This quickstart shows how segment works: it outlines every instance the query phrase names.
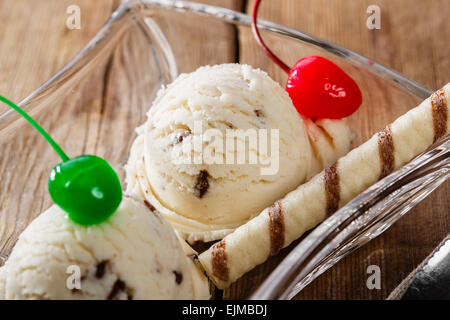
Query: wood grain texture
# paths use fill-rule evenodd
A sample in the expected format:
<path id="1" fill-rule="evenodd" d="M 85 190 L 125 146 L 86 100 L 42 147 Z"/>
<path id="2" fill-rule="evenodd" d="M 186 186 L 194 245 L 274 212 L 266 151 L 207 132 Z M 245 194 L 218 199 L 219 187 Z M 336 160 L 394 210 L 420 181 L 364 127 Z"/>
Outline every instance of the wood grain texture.
<path id="1" fill-rule="evenodd" d="M 264 0 L 261 6 L 261 17 L 308 32 L 349 48 L 383 63 L 434 89 L 438 88 L 450 80 L 450 58 L 448 51 L 450 5 L 447 0 L 361 0 L 357 1 L 341 0 Z M 125 163 L 135 127 L 142 122 L 150 103 L 146 97 L 153 97 L 152 79 L 146 80 L 144 72 L 138 68 L 125 67 L 130 60 L 149 64 L 139 52 L 142 39 L 137 35 L 128 36 L 107 62 L 99 67 L 86 84 L 76 87 L 71 97 L 38 119 L 71 155 L 86 153 L 96 153 L 114 163 L 118 169 Z M 16 101 L 23 98 L 58 70 L 94 36 L 120 1 L 114 0 L 2 0 L 0 6 L 0 92 Z M 449 186 L 447 182 L 381 236 L 350 255 L 299 294 L 298 299 L 380 299 L 385 297 L 439 242 L 450 230 L 450 213 Z M 46 191 L 46 174 L 58 160 L 43 140 L 25 126 L 17 139 L 0 143 L 0 234 L 3 240 L 0 247 L 8 244 L 8 236 L 23 229 L 28 222 L 51 204 Z M 202 18 L 171 23 L 168 16 L 156 19 L 172 45 L 180 72 L 191 72 L 201 65 L 238 61 L 262 68 L 282 84 L 287 77 L 261 53 L 248 29 L 236 28 L 220 23 L 205 28 Z M 413 107 L 419 101 L 395 89 L 385 89 L 383 82 L 339 60 L 340 65 L 353 76 L 360 85 L 364 95 L 364 104 L 359 112 L 350 118 L 349 122 L 356 135 L 354 144 L 358 145 L 386 124 Z M 292 245 L 246 275 L 229 289 L 219 294 L 216 298 L 234 299 L 247 297 L 264 279 L 290 250 Z M 320 52 L 294 44 L 286 45 L 277 38 L 263 34 L 268 44 L 290 64 L 295 63 L 300 57 Z M 78 4 L 82 11 L 82 30 L 68 30 L 65 26 L 67 5 Z M 366 27 L 366 9 L 369 4 L 378 4 L 382 10 L 381 30 L 370 31 Z M 366 286 L 366 267 L 372 264 L 379 265 L 382 273 L 382 290 L 368 290 Z M 250 12 L 253 1 L 233 0 L 209 0 L 204 2 Z M 134 87 L 134 83 L 145 83 L 144 87 Z M 146 94 L 135 94 L 138 90 Z"/>
<path id="2" fill-rule="evenodd" d="M 45 81 L 86 45 L 110 15 L 113 8 L 113 2 L 108 0 L 97 4 L 93 11 L 93 2 L 88 0 L 72 1 L 44 1 L 0 1 L 0 36 L 2 40 L 0 46 L 0 92 L 14 101 L 19 101 Z M 50 151 L 46 142 L 27 126 L 23 126 L 13 141 L 2 142 L 0 146 L 0 175 L 1 179 L 0 190 L 0 230 L 1 238 L 0 247 L 7 246 L 14 242 L 17 232 L 23 229 L 30 220 L 51 204 L 46 189 L 47 177 L 46 173 L 58 162 L 56 156 Z M 62 108 L 54 108 L 52 112 L 38 119 L 67 150 L 69 154 L 79 153 L 83 148 L 84 138 L 90 122 L 86 112 L 73 107 L 80 99 L 93 99 L 92 109 L 99 110 L 101 104 L 92 97 L 101 93 L 101 80 L 83 97 L 74 95 L 72 109 L 69 103 Z M 66 8 L 73 4 L 79 5 L 82 12 L 82 29 L 70 31 L 65 25 L 67 17 Z M 56 125 L 63 122 L 72 124 L 67 131 Z M 79 122 L 71 121 L 75 112 L 80 115 Z"/>

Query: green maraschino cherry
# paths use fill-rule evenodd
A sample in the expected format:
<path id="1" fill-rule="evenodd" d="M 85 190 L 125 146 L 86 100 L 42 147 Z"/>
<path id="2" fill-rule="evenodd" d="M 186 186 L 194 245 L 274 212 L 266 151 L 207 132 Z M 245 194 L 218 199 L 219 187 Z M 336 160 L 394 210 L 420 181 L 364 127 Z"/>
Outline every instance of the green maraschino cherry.
<path id="1" fill-rule="evenodd" d="M 0 96 L 0 101 L 7 104 L 27 120 L 47 141 L 53 148 L 61 158 L 63 162 L 55 166 L 52 170 L 49 177 L 48 186 L 49 192 L 54 202 L 67 213 L 70 219 L 76 223 L 83 225 L 90 225 L 99 224 L 105 221 L 116 211 L 122 200 L 122 190 L 119 178 L 113 168 L 104 159 L 91 155 L 83 155 L 70 159 L 43 128 L 23 110 L 12 102 L 4 97 Z"/>

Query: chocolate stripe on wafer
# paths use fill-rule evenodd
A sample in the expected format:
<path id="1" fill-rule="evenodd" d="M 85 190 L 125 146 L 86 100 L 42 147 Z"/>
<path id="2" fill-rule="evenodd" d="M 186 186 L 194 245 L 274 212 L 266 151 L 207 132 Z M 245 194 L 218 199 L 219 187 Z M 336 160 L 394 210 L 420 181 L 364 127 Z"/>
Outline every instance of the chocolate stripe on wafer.
<path id="1" fill-rule="evenodd" d="M 280 201 L 276 201 L 269 209 L 268 213 L 269 219 L 270 244 L 270 254 L 274 255 L 280 251 L 283 248 L 285 236 L 285 227 L 284 220 L 281 203 Z"/>
<path id="2" fill-rule="evenodd" d="M 227 263 L 226 244 L 225 240 L 223 240 L 213 245 L 212 252 L 212 269 L 214 276 L 223 281 L 228 281 L 229 275 L 229 271 Z"/>
<path id="3" fill-rule="evenodd" d="M 380 158 L 380 179 L 385 177 L 394 171 L 395 160 L 394 157 L 394 146 L 391 129 L 389 124 L 384 130 L 378 133 L 378 147 Z"/>
<path id="4" fill-rule="evenodd" d="M 326 212 L 328 216 L 336 212 L 339 206 L 340 197 L 340 193 L 339 176 L 337 169 L 338 163 L 336 163 L 329 167 L 325 169 L 324 178 L 325 185 L 326 201 Z"/>
<path id="5" fill-rule="evenodd" d="M 440 89 L 431 95 L 432 114 L 434 131 L 434 143 L 440 138 L 446 134 L 447 128 L 447 121 L 448 116 L 447 111 L 447 107 L 444 89 Z"/>

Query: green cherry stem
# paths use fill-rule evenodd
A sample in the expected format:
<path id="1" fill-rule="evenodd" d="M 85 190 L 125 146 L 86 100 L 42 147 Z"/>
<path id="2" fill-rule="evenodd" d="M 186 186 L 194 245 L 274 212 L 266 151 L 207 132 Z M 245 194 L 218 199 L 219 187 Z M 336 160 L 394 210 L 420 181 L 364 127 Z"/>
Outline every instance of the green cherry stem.
<path id="1" fill-rule="evenodd" d="M 48 182 L 48 190 L 53 201 L 62 209 L 66 212 L 71 220 L 81 225 L 89 226 L 87 225 L 99 224 L 105 221 L 116 211 L 122 200 L 122 190 L 119 178 L 113 168 L 104 159 L 91 155 L 83 155 L 70 159 L 61 148 L 42 127 L 23 110 L 11 101 L 0 95 L 0 100 L 8 105 L 26 119 L 46 140 L 53 148 L 61 158 L 63 162 L 55 166 L 51 171 Z"/>
<path id="2" fill-rule="evenodd" d="M 0 95 L 0 100 L 11 107 L 12 108 L 27 120 L 47 141 L 61 158 L 64 162 L 70 160 L 70 159 L 61 148 L 51 137 L 41 126 L 22 109 L 11 101 L 4 97 Z"/>

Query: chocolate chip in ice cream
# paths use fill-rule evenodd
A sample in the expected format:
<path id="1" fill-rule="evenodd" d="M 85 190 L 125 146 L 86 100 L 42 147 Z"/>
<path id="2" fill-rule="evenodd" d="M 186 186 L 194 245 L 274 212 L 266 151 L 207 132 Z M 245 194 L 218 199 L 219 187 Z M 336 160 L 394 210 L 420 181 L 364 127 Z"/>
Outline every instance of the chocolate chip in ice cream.
<path id="1" fill-rule="evenodd" d="M 156 217 L 159 219 L 160 219 L 160 214 L 159 212 L 148 200 L 144 199 L 143 201 L 144 203 L 147 207 L 155 216 Z"/>
<path id="2" fill-rule="evenodd" d="M 155 212 L 156 212 L 156 208 L 147 200 L 145 198 L 144 203 L 148 208 L 150 211 Z"/>
<path id="3" fill-rule="evenodd" d="M 195 262 L 199 261 L 198 260 L 198 255 L 196 253 L 192 253 L 186 256 L 188 257 L 188 258 Z"/>
<path id="4" fill-rule="evenodd" d="M 264 117 L 264 112 L 263 114 L 262 110 L 256 109 L 254 111 L 255 115 L 259 118 Z"/>
<path id="5" fill-rule="evenodd" d="M 206 192 L 207 192 L 209 187 L 209 183 L 208 179 L 209 175 L 208 171 L 204 170 L 201 170 L 197 177 L 195 186 L 194 187 L 196 195 L 200 198 L 202 198 Z"/>
<path id="6" fill-rule="evenodd" d="M 124 292 L 127 294 L 127 298 L 128 300 L 132 300 L 133 296 L 132 298 L 131 290 L 128 288 L 127 287 L 125 282 L 120 279 L 117 279 L 113 285 L 110 292 L 107 297 L 107 300 L 114 300 L 118 299 L 118 297 L 119 293 Z"/>
<path id="7" fill-rule="evenodd" d="M 98 279 L 104 278 L 103 277 L 106 271 L 107 266 L 109 262 L 110 261 L 105 260 L 97 264 L 95 276 Z"/>
<path id="8" fill-rule="evenodd" d="M 178 285 L 182 283 L 181 282 L 183 281 L 183 275 L 182 273 L 175 270 L 174 269 L 173 273 L 175 276 L 175 280 Z"/>
<path id="9" fill-rule="evenodd" d="M 191 135 L 191 131 L 185 130 L 187 131 L 184 131 L 178 134 L 177 135 L 174 142 L 173 141 L 173 145 L 175 145 L 179 144 L 183 142 L 184 138 L 189 137 L 187 136 Z"/>

